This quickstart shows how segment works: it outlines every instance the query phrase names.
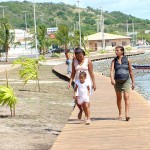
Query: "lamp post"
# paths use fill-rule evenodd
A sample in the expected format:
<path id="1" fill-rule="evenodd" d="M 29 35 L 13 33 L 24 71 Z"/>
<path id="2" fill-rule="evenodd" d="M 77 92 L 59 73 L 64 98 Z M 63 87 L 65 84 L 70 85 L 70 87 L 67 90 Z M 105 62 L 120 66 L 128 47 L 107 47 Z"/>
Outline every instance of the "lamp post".
<path id="1" fill-rule="evenodd" d="M 3 18 L 5 18 L 5 8 L 8 6 L 0 6 L 1 9 L 2 7 L 3 11 Z"/>
<path id="2" fill-rule="evenodd" d="M 133 36 L 133 47 L 135 44 L 135 34 L 134 25 L 134 21 L 132 19 L 132 26 L 133 34 L 132 32 Z"/>
<path id="3" fill-rule="evenodd" d="M 24 13 L 25 17 L 25 29 L 26 29 L 24 34 L 25 40 L 25 52 L 26 50 L 26 38 L 27 26 L 27 22 L 26 15 L 27 11 L 21 11 Z"/>
<path id="4" fill-rule="evenodd" d="M 35 41 L 35 46 L 36 58 L 38 59 L 37 45 L 37 37 L 36 24 L 36 19 L 35 8 L 35 4 L 34 0 L 33 0 L 33 4 L 34 12 L 34 27 Z"/>
<path id="5" fill-rule="evenodd" d="M 129 29 L 128 24 L 128 20 L 126 20 L 126 24 L 127 32 L 127 37 L 129 34 Z"/>
<path id="6" fill-rule="evenodd" d="M 77 0 L 78 4 L 78 8 L 79 18 L 79 33 L 80 39 L 79 43 L 81 44 L 79 44 L 81 49 L 82 46 L 81 37 L 81 25 L 80 12 L 79 4 L 80 2 L 81 1 Z"/>

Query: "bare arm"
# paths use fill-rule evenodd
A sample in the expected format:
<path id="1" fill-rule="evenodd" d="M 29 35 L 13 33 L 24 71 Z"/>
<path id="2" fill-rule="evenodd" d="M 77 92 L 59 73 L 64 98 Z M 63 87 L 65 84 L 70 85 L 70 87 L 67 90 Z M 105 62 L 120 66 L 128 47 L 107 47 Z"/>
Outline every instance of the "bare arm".
<path id="1" fill-rule="evenodd" d="M 76 70 L 75 71 L 74 60 L 72 63 L 72 70 L 70 80 L 68 86 L 68 88 L 70 88 L 75 76 Z"/>
<path id="2" fill-rule="evenodd" d="M 76 83 L 74 90 L 74 94 L 73 98 L 76 98 L 76 96 L 78 85 Z"/>
<path id="3" fill-rule="evenodd" d="M 88 92 L 88 97 L 90 94 L 90 88 L 88 84 L 87 88 Z"/>
<path id="4" fill-rule="evenodd" d="M 114 74 L 114 59 L 111 63 L 110 74 L 111 84 L 114 85 L 115 85 Z"/>
<path id="5" fill-rule="evenodd" d="M 128 60 L 129 72 L 131 78 L 132 84 L 132 88 L 133 90 L 135 86 L 134 75 L 132 69 L 132 65 L 131 60 Z"/>
<path id="6" fill-rule="evenodd" d="M 95 92 L 96 89 L 95 76 L 94 77 L 93 66 L 91 60 L 89 60 L 88 63 L 88 70 L 93 83 L 93 88 Z"/>

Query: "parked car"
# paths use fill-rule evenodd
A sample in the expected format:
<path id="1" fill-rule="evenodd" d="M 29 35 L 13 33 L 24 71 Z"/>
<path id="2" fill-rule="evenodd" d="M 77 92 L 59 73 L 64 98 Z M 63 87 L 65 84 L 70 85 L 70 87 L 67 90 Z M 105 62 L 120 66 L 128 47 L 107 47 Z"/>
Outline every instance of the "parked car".
<path id="1" fill-rule="evenodd" d="M 64 49 L 60 48 L 56 48 L 48 50 L 48 53 L 60 53 L 64 51 Z"/>

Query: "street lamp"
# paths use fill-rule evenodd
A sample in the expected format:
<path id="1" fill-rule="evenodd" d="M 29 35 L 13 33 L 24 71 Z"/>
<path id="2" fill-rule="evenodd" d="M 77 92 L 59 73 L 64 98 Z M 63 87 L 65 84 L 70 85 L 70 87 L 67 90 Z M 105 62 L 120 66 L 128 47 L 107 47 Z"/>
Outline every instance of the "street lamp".
<path id="1" fill-rule="evenodd" d="M 25 52 L 26 50 L 26 39 L 27 27 L 27 22 L 26 15 L 27 11 L 22 11 L 25 15 L 25 26 L 26 30 L 24 34 L 25 40 Z"/>
<path id="2" fill-rule="evenodd" d="M 79 43 L 80 47 L 80 49 L 82 45 L 81 40 L 81 25 L 80 14 L 80 10 L 79 6 L 80 0 L 77 0 L 78 4 L 78 8 L 79 18 L 79 31 L 80 41 L 80 45 Z"/>
<path id="3" fill-rule="evenodd" d="M 35 41 L 35 46 L 36 58 L 38 59 L 37 45 L 37 37 L 36 24 L 36 19 L 35 8 L 35 4 L 34 0 L 33 0 L 33 4 L 34 12 L 34 27 Z"/>
<path id="4" fill-rule="evenodd" d="M 2 7 L 3 11 L 3 18 L 5 18 L 5 8 L 8 6 L 0 6 L 1 9 Z"/>

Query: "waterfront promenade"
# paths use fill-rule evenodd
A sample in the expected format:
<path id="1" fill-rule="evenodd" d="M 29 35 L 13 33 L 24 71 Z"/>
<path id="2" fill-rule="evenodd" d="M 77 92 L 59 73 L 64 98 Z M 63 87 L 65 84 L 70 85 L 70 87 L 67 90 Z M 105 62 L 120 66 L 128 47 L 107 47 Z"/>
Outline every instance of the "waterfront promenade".
<path id="1" fill-rule="evenodd" d="M 110 79 L 104 76 L 99 73 L 95 73 L 96 81 L 97 85 L 97 89 L 91 97 L 91 125 L 87 126 L 77 120 L 78 109 L 76 107 L 74 110 L 63 130 L 57 138 L 53 145 L 52 150 L 111 150 L 149 150 L 150 148 L 150 105 L 141 95 L 134 91 L 131 91 L 130 98 L 130 114 L 131 120 L 127 123 L 124 118 L 121 122 L 118 118 L 117 120 L 118 114 L 116 103 L 116 99 L 114 90 L 110 83 Z M 60 64 L 62 65 L 55 66 L 54 69 L 57 72 L 65 76 L 66 76 L 66 64 Z M 124 109 L 124 103 L 122 100 L 123 104 L 123 111 Z"/>

